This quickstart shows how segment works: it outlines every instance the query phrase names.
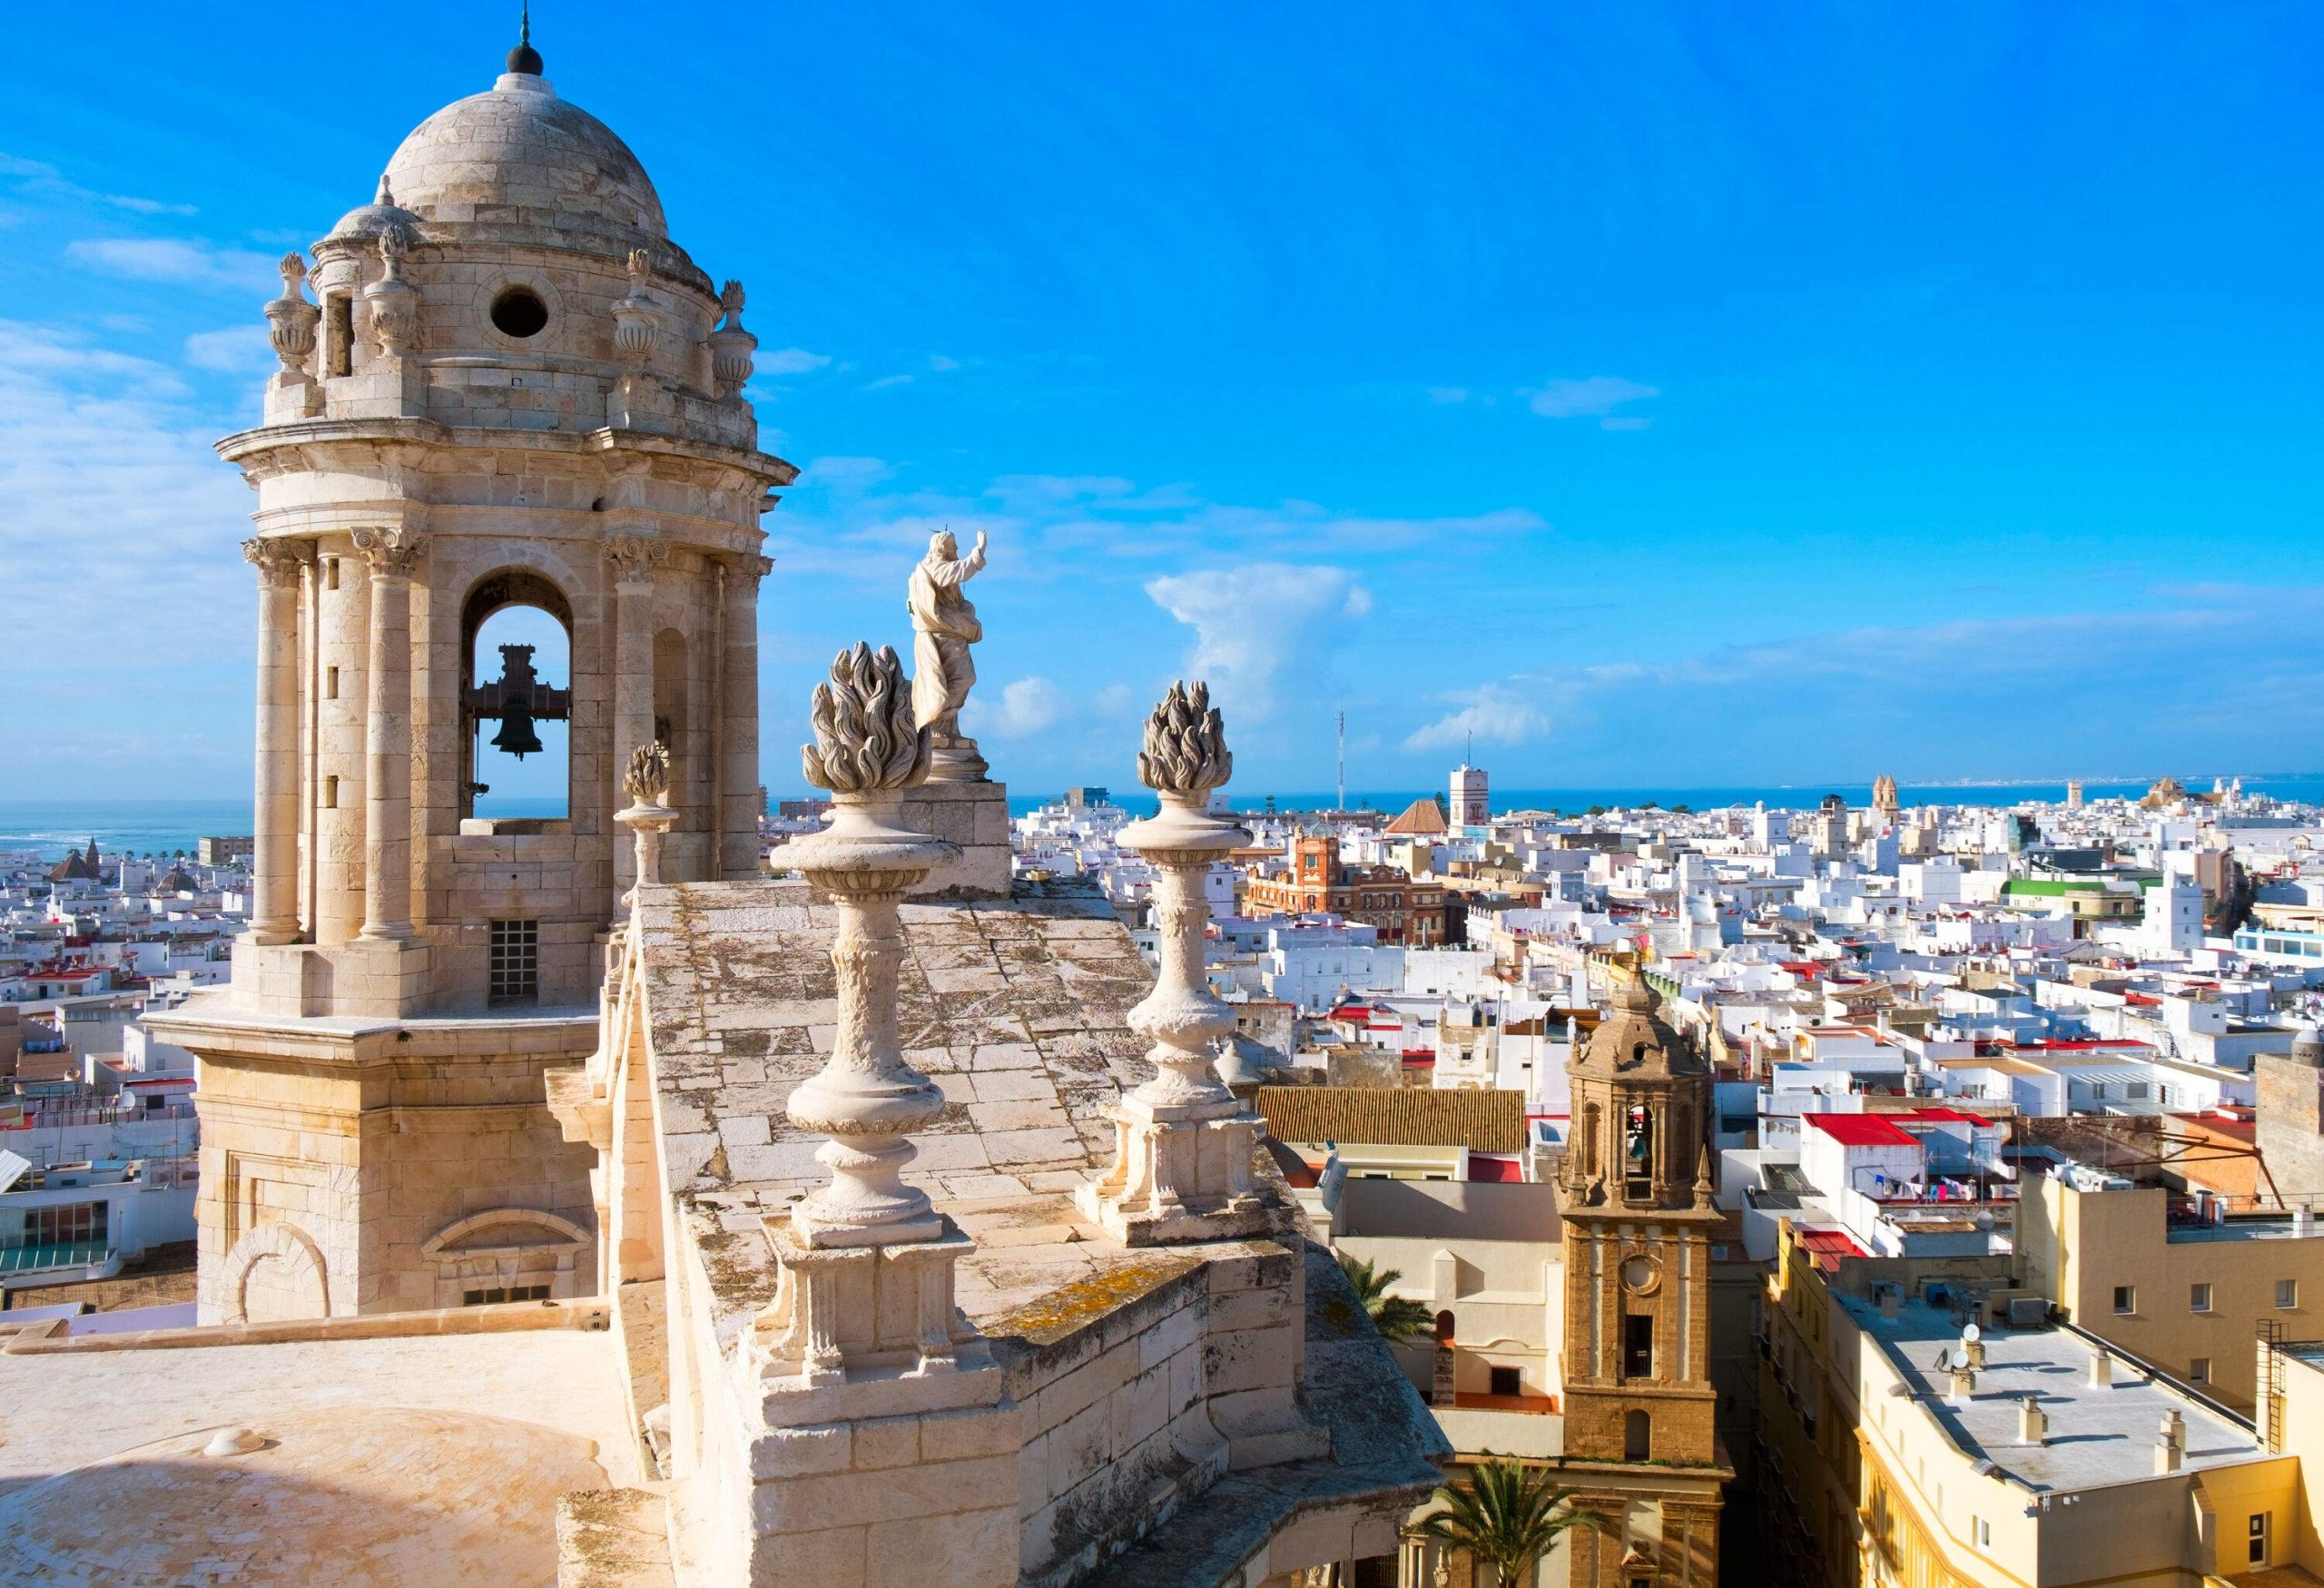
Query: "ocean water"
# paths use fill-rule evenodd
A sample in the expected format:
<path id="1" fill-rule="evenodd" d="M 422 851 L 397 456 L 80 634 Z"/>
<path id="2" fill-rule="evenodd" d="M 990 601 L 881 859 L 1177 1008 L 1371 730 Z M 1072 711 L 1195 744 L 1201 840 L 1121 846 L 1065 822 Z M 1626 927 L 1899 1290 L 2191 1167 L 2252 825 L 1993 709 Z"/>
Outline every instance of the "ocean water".
<path id="1" fill-rule="evenodd" d="M 1838 794 L 1853 807 L 1870 804 L 1871 784 L 1835 783 L 1815 784 L 1690 786 L 1674 784 L 1555 788 L 1492 787 L 1490 799 L 1495 813 L 1532 808 L 1577 814 L 1594 805 L 1610 808 L 1642 806 L 1649 802 L 1668 810 L 1682 804 L 1696 811 L 1764 804 L 1771 809 L 1813 810 L 1827 794 Z M 1899 804 L 2010 807 L 2024 801 L 2062 803 L 2067 792 L 2064 782 L 1964 782 L 1899 786 Z M 1279 811 L 1330 809 L 1336 799 L 1331 791 L 1274 790 L 1240 779 L 1228 791 L 1236 809 L 1264 811 L 1269 801 Z M 2324 804 L 2324 774 L 2243 774 L 2244 790 L 2309 804 Z M 1348 808 L 1399 813 L 1415 800 L 1446 792 L 1443 788 L 1388 790 L 1349 790 Z M 2083 782 L 2085 799 L 2141 798 L 2154 781 L 2149 779 Z M 1155 797 L 1141 786 L 1108 787 L 1111 803 L 1143 814 L 1156 809 Z M 1059 796 L 1049 794 L 1011 796 L 1011 813 L 1024 814 Z M 2179 775 L 2190 792 L 2207 792 L 2212 785 L 2212 775 Z"/>
<path id="2" fill-rule="evenodd" d="M 249 835 L 253 830 L 253 808 L 249 801 L 0 801 L 0 852 L 31 850 L 48 859 L 61 858 L 68 849 L 84 848 L 94 836 L 103 853 L 192 853 L 201 836 Z M 494 801 L 478 802 L 483 815 L 515 816 L 548 814 L 546 808 L 529 808 L 523 799 Z"/>
<path id="3" fill-rule="evenodd" d="M 192 853 L 200 836 L 247 834 L 252 831 L 252 809 L 247 801 L 0 801 L 0 851 L 30 850 L 54 859 L 94 839 L 104 853 Z M 1531 807 L 1576 814 L 1593 806 L 1686 805 L 1697 811 L 1765 802 L 1770 808 L 1813 809 L 1826 794 L 1837 793 L 1856 807 L 1870 803 L 1869 784 L 1820 784 L 1691 787 L 1678 785 L 1493 789 L 1491 802 L 1496 812 Z M 2007 806 L 2025 801 L 2062 802 L 2066 793 L 2063 782 L 1965 783 L 1900 786 L 1901 804 Z M 1276 810 L 1328 809 L 1334 794 L 1238 783 L 1231 791 L 1238 809 L 1261 811 L 1271 798 Z M 2324 805 L 2324 774 L 2244 774 L 2245 790 L 2309 804 Z M 1348 805 L 1393 813 L 1437 790 L 1351 790 Z M 2142 796 L 2152 779 L 2084 783 L 2085 798 Z M 1150 814 L 1157 804 L 1151 793 L 1135 785 L 1109 790 L 1112 802 L 1134 813 Z M 479 801 L 482 814 L 509 816 L 552 814 L 520 799 Z M 1011 813 L 1025 814 L 1059 796 L 1051 793 L 1012 794 Z M 2193 792 L 2211 788 L 2209 774 L 2181 779 Z"/>

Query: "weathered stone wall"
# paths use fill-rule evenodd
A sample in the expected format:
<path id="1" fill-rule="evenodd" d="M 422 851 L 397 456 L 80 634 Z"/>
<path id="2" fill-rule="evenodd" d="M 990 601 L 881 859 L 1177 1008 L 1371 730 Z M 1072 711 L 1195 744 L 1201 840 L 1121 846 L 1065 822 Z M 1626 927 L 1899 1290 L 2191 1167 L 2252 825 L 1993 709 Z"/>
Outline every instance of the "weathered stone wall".
<path id="1" fill-rule="evenodd" d="M 248 1033 L 182 1032 L 201 1060 L 200 1309 L 204 1323 L 371 1313 L 458 1305 L 461 1289 L 547 1283 L 557 1299 L 596 1292 L 589 1149 L 566 1142 L 542 1101 L 545 1070 L 579 1058 L 573 1045 L 594 1029 L 583 1021 L 438 1027 L 425 1045 L 375 1033 L 372 1050 L 250 1053 Z M 500 1211 L 510 1216 L 462 1230 L 461 1221 Z M 444 1051 L 453 1042 L 482 1050 Z"/>
<path id="2" fill-rule="evenodd" d="M 603 1100 L 602 1135 L 625 1142 L 620 1173 L 604 1188 L 619 1251 L 632 1252 L 636 1185 L 658 1181 L 664 1189 L 673 1503 L 688 1583 L 870 1584 L 927 1578 L 964 1584 L 1217 1581 L 1393 1551 L 1395 1524 L 1448 1454 L 1328 1258 L 1294 1235 L 1287 1197 L 1275 1238 L 1132 1249 L 1116 1244 L 1078 1210 L 1071 1193 L 1108 1159 L 1114 1132 L 1101 1110 L 1147 1071 L 1120 1018 L 1151 978 L 1101 896 L 1086 887 L 1035 886 L 1006 902 L 906 905 L 902 1016 L 910 1056 L 952 1100 L 910 1171 L 978 1248 L 960 1260 L 957 1294 L 994 1366 L 912 1380 L 873 1373 L 826 1390 L 770 1377 L 766 1317 L 780 1277 L 766 1228 L 824 1172 L 783 1110 L 790 1088 L 815 1071 L 832 1038 L 831 912 L 793 883 L 653 890 L 643 901 L 619 1017 L 651 1031 L 644 1052 L 622 1031 L 565 1090 Z M 649 1066 L 658 1137 L 641 1141 L 623 1099 L 638 1081 L 606 1065 Z M 1309 1370 L 1317 1348 L 1332 1364 L 1328 1394 Z M 652 1182 L 632 1159 L 651 1149 Z M 1327 1318 L 1306 1304 L 1325 1287 Z"/>
<path id="3" fill-rule="evenodd" d="M 2255 1060 L 2258 1144 L 2277 1189 L 2288 1198 L 2301 1193 L 2324 1196 L 2324 1072 L 2280 1055 L 2260 1054 Z"/>
<path id="4" fill-rule="evenodd" d="M 1147 1532 L 1236 1466 L 1259 1466 L 1320 1445 L 1298 1415 L 1294 1398 L 1301 1356 L 1302 1268 L 1296 1255 L 1269 1242 L 1180 1249 L 1184 1271 L 1126 1304 L 1111 1301 L 1102 1285 L 1049 1298 L 995 1328 L 1035 1328 L 1042 1317 L 1076 1307 L 1106 1308 L 1086 1326 L 1022 1356 L 1009 1366 L 1010 1394 L 1022 1409 L 1019 1503 L 1022 1580 L 1030 1585 L 1073 1582 Z"/>

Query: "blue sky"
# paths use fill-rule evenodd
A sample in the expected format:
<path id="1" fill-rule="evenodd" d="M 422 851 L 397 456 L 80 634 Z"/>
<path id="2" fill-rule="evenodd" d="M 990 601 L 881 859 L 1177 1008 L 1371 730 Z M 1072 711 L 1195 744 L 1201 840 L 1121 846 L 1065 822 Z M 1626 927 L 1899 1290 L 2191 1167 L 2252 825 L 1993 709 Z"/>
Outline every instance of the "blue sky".
<path id="1" fill-rule="evenodd" d="M 804 472 L 776 515 L 763 607 L 766 777 L 793 791 L 807 688 L 842 643 L 907 639 L 902 580 L 933 524 L 991 533 L 974 725 L 1000 774 L 1026 791 L 1130 779 L 1139 716 L 1175 672 L 1207 673 L 1226 705 L 1243 782 L 1285 790 L 1329 786 L 1333 712 L 1348 713 L 1353 787 L 1433 785 L 1470 735 L 1502 787 L 2307 769 L 2324 764 L 2324 538 L 2319 538 L 2319 12 L 2298 6 L 1207 6 L 790 5 L 665 12 L 544 0 L 535 32 L 557 89 L 620 131 L 657 182 L 676 237 L 712 274 L 748 284 L 764 439 Z M 135 5 L 18 14 L 0 94 L 0 575 L 19 633 L 0 661 L 13 743 L 0 796 L 238 795 L 248 788 L 252 592 L 238 552 L 248 493 L 207 442 L 254 420 L 272 259 L 362 201 L 403 133 L 442 103 L 487 85 L 512 29 L 496 7 L 406 5 L 389 27 L 323 9 L 279 26 Z"/>

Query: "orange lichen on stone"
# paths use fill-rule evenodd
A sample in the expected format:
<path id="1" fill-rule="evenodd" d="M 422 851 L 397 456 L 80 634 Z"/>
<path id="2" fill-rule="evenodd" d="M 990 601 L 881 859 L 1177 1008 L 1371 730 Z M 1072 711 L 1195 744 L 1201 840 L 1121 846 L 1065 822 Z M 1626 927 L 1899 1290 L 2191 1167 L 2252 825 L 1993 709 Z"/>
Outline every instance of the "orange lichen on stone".
<path id="1" fill-rule="evenodd" d="M 994 1336 L 1019 1336 L 1039 1346 L 1054 1343 L 1097 1318 L 1136 1301 L 1201 1266 L 1200 1257 L 1160 1256 L 1124 1258 L 1121 1262 L 1064 1286 L 1032 1303 L 986 1323 L 983 1332 Z"/>

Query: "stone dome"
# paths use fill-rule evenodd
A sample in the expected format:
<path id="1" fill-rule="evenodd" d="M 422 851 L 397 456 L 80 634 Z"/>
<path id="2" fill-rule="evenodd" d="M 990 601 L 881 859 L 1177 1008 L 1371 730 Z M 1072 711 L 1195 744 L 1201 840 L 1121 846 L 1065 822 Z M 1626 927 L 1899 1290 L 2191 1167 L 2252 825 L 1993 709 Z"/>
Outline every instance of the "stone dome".
<path id="1" fill-rule="evenodd" d="M 373 202 L 348 212 L 333 225 L 324 241 L 372 240 L 393 232 L 409 246 L 420 242 L 419 217 L 395 202 L 389 178 L 383 176 Z"/>
<path id="2" fill-rule="evenodd" d="M 667 229 L 660 200 L 638 160 L 618 136 L 595 117 L 557 97 L 547 81 L 527 72 L 501 74 L 491 90 L 456 102 L 428 118 L 405 139 L 389 163 L 386 177 L 399 206 L 429 222 L 511 222 L 564 232 L 625 233 L 665 241 Z"/>
<path id="3" fill-rule="evenodd" d="M 1613 1011 L 1594 1030 L 1574 1067 L 1605 1074 L 1620 1072 L 1689 1076 L 1707 1074 L 1707 1065 L 1693 1043 L 1660 1015 L 1661 996 L 1640 975 L 1635 975 L 1616 999 Z"/>
<path id="4" fill-rule="evenodd" d="M 2290 1054 L 2293 1061 L 2312 1068 L 2324 1069 L 2324 1034 L 2314 1022 L 2302 1021 L 2295 1025 L 2295 1033 Z"/>

